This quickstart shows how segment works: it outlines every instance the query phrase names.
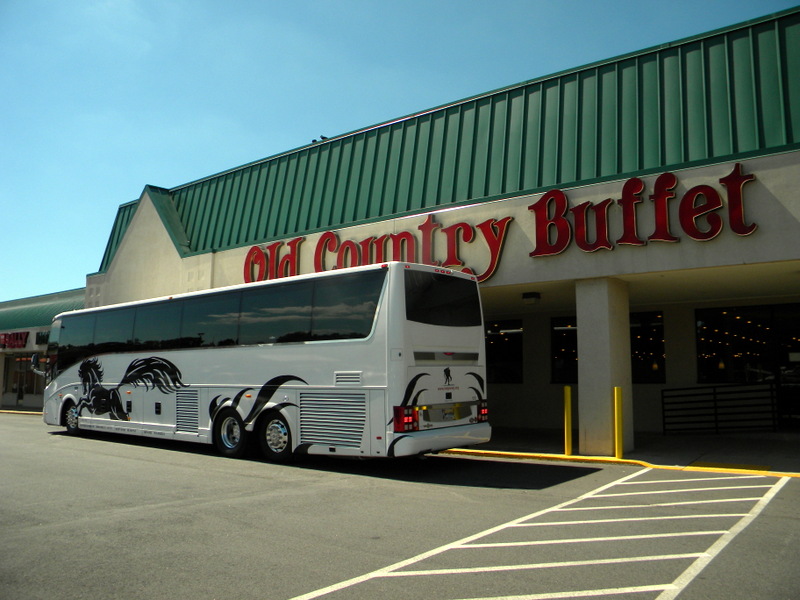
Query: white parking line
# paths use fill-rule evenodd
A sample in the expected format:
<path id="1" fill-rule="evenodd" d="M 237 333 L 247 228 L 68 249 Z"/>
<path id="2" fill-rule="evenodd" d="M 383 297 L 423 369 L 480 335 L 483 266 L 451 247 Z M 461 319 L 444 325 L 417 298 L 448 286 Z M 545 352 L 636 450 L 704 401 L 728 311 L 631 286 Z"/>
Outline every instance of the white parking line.
<path id="1" fill-rule="evenodd" d="M 398 570 L 465 544 L 503 530 L 511 526 L 563 508 L 579 502 L 591 496 L 650 470 L 649 467 L 630 474 L 577 497 L 554 506 L 488 529 L 454 542 L 442 546 L 378 570 L 355 577 L 290 599 L 291 600 L 311 600 L 380 577 L 386 577 Z"/>
<path id="2" fill-rule="evenodd" d="M 692 561 L 682 574 L 670 583 L 598 589 L 589 589 L 463 599 L 468 600 L 553 600 L 563 598 L 585 598 L 640 593 L 661 592 L 657 600 L 673 600 L 702 570 L 714 557 L 757 517 L 789 479 L 785 476 L 773 485 L 755 486 L 723 486 L 716 488 L 697 488 L 697 490 L 746 490 L 769 488 L 765 495 L 757 497 L 658 503 L 653 504 L 585 507 L 573 505 L 600 498 L 636 496 L 653 492 L 634 492 L 630 494 L 602 493 L 617 486 L 629 484 L 631 480 L 651 470 L 643 469 L 560 504 L 505 523 L 377 570 L 295 597 L 290 600 L 312 600 L 377 578 L 428 577 L 458 574 L 475 574 L 650 562 L 683 560 Z M 451 550 L 488 549 L 622 541 L 714 536 L 718 539 L 705 551 L 680 554 L 669 554 L 545 562 L 448 568 L 403 570 Z M 735 518 L 739 520 L 729 529 L 721 529 L 668 533 L 654 533 L 618 536 L 580 537 L 564 539 L 485 543 L 476 541 L 511 528 L 620 523 L 666 520 L 695 519 Z M 746 513 L 716 513 L 705 515 L 662 515 L 650 517 L 629 517 L 583 521 L 534 523 L 529 522 L 550 513 L 584 510 L 600 510 L 665 507 L 677 507 L 751 501 L 755 505 Z M 677 494 L 696 490 L 673 489 L 659 492 Z"/>
<path id="3" fill-rule="evenodd" d="M 654 539 L 680 537 L 693 537 L 698 536 L 721 535 L 725 534 L 729 530 L 711 530 L 709 531 L 700 531 L 646 534 L 640 535 L 614 536 L 583 538 L 555 539 L 514 542 L 487 543 L 475 544 L 465 544 L 456 546 L 453 548 L 464 549 L 477 549 L 511 547 L 520 547 L 544 545 L 551 545 L 577 543 L 607 542 L 612 541 L 628 541 L 646 539 Z"/>
<path id="4" fill-rule="evenodd" d="M 733 476 L 704 477 L 681 479 L 663 479 L 639 481 L 631 481 L 622 483 L 618 485 L 645 485 L 665 483 L 690 483 L 704 481 L 742 480 L 745 479 L 764 479 L 766 476 L 758 475 L 735 475 Z"/>
<path id="5" fill-rule="evenodd" d="M 686 553 L 682 554 L 628 557 L 622 557 L 606 559 L 582 560 L 525 564 L 503 565 L 498 565 L 486 567 L 476 567 L 454 568 L 392 572 L 385 577 L 404 577 L 426 575 L 442 575 L 497 572 L 521 570 L 531 570 L 570 567 L 621 564 L 667 560 L 681 560 L 699 558 L 705 553 Z"/>
<path id="6" fill-rule="evenodd" d="M 508 596 L 503 596 L 461 599 L 462 600 L 555 600 L 569 598 L 584 598 L 613 595 L 654 592 L 665 590 L 669 590 L 674 587 L 672 584 L 663 584 L 661 585 L 654 585 L 627 587 L 598 589 L 594 590 L 583 590 L 549 593 L 531 594 Z"/>
<path id="7" fill-rule="evenodd" d="M 768 489 L 772 485 L 757 485 L 753 486 L 731 486 L 707 487 L 697 488 L 656 490 L 608 494 L 601 494 L 595 495 L 595 498 L 623 497 L 628 496 L 643 495 L 692 493 L 708 491 L 744 490 L 747 489 Z"/>
<path id="8" fill-rule="evenodd" d="M 748 513 L 722 513 L 720 514 L 673 515 L 669 516 L 635 517 L 626 517 L 610 519 L 593 519 L 574 521 L 558 521 L 534 523 L 522 523 L 510 527 L 545 527 L 571 525 L 605 524 L 610 523 L 641 522 L 675 520 L 700 519 L 727 518 L 745 517 Z"/>
<path id="9" fill-rule="evenodd" d="M 780 490 L 789 481 L 789 477 L 784 477 L 777 481 L 772 487 L 756 504 L 746 517 L 742 518 L 736 525 L 727 532 L 709 548 L 704 556 L 700 557 L 682 574 L 674 581 L 675 589 L 667 590 L 660 594 L 657 600 L 673 600 L 705 567 L 715 557 L 743 530 L 757 517 Z"/>
<path id="10" fill-rule="evenodd" d="M 734 502 L 756 502 L 761 499 L 761 495 L 757 497 L 733 498 L 689 501 L 658 503 L 634 505 L 621 505 L 601 506 L 579 507 L 572 507 L 557 509 L 564 512 L 569 511 L 589 511 L 612 510 L 659 507 L 670 507 L 709 504 L 729 503 Z"/>

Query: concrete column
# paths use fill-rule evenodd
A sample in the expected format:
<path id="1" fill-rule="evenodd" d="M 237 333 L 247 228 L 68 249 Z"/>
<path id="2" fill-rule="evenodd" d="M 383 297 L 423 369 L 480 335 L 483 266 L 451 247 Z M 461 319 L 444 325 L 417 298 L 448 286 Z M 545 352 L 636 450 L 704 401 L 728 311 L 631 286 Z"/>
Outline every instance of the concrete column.
<path id="1" fill-rule="evenodd" d="M 624 451 L 633 450 L 633 419 L 629 303 L 629 294 L 626 282 L 610 278 L 599 278 L 577 281 L 576 289 L 577 325 L 578 329 L 579 451 L 587 455 L 614 456 L 613 387 L 622 387 L 623 395 Z"/>
<path id="2" fill-rule="evenodd" d="M 665 387 L 689 387 L 697 385 L 697 359 L 695 341 L 696 331 L 695 312 L 694 307 L 685 305 L 672 305 L 664 308 L 663 312 L 664 318 L 665 351 L 666 356 L 665 365 L 667 379 Z"/>

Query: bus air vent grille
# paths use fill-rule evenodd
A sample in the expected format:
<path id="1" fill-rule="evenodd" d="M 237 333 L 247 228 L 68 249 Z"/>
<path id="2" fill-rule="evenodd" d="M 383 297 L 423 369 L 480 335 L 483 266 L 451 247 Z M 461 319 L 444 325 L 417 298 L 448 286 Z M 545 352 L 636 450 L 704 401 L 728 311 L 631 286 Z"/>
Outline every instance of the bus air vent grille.
<path id="1" fill-rule="evenodd" d="M 191 433 L 197 433 L 199 426 L 199 407 L 198 394 L 197 390 L 185 390 L 176 392 L 176 432 Z"/>
<path id="2" fill-rule="evenodd" d="M 340 386 L 360 386 L 362 383 L 362 372 L 358 371 L 338 371 L 334 373 L 335 381 L 335 385 Z"/>
<path id="3" fill-rule="evenodd" d="M 300 394 L 300 444 L 318 444 L 343 447 L 360 448 L 366 424 L 366 394 L 349 393 L 309 392 Z"/>

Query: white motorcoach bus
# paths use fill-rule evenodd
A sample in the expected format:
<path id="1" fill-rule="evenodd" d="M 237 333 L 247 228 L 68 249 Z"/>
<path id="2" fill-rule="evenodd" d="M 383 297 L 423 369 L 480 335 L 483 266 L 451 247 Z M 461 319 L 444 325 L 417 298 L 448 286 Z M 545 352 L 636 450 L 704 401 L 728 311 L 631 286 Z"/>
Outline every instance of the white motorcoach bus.
<path id="1" fill-rule="evenodd" d="M 215 444 L 223 455 L 234 457 L 242 455 L 249 438 L 255 435 L 266 458 L 281 461 L 299 453 L 360 457 L 399 457 L 482 443 L 491 439 L 486 396 L 484 331 L 476 277 L 435 267 L 395 263 L 352 268 L 64 313 L 54 317 L 45 372 L 49 380 L 45 391 L 44 422 L 65 428 L 72 434 L 93 430 Z"/>

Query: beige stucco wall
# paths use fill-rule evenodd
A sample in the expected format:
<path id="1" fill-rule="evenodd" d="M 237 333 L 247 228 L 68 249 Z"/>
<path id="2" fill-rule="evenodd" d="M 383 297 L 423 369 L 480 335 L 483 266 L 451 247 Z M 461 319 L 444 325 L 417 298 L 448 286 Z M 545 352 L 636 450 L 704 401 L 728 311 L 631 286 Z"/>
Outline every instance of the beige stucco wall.
<path id="1" fill-rule="evenodd" d="M 142 196 L 135 214 L 107 272 L 87 277 L 86 308 L 206 289 L 216 286 L 213 277 L 213 254 L 200 255 L 181 258 L 162 222 L 146 190 Z"/>

